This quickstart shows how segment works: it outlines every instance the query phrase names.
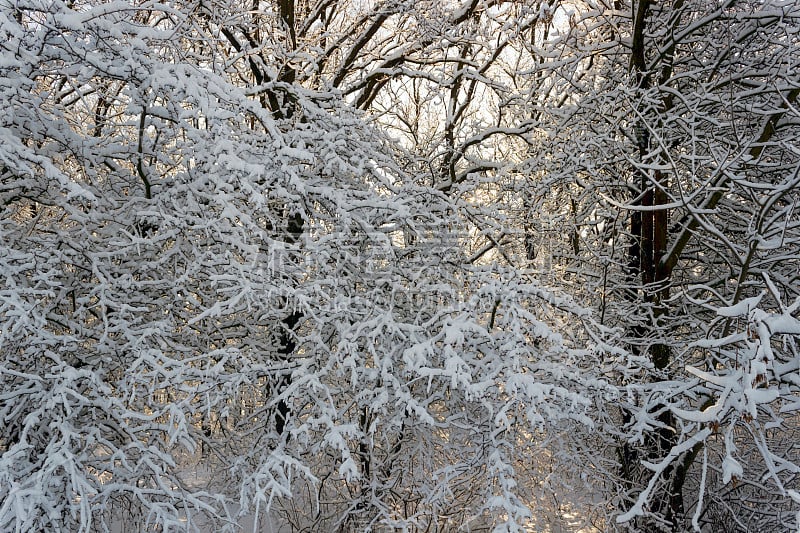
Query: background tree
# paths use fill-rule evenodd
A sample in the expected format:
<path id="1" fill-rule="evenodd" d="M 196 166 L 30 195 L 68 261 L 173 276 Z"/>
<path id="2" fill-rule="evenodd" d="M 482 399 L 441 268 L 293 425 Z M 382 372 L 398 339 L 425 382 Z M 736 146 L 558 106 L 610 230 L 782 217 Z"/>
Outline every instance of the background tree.
<path id="1" fill-rule="evenodd" d="M 795 519 L 788 511 L 797 458 L 781 441 L 794 433 L 793 386 L 781 368 L 796 358 L 795 342 L 784 336 L 755 378 L 749 361 L 770 344 L 769 335 L 758 335 L 748 298 L 771 294 L 759 304 L 793 324 L 788 304 L 797 298 L 798 256 L 794 207 L 797 202 L 796 99 L 799 91 L 790 58 L 797 52 L 797 6 L 781 3 L 651 2 L 597 4 L 593 12 L 570 19 L 571 38 L 561 42 L 574 60 L 552 64 L 570 95 L 562 105 L 545 105 L 552 122 L 544 148 L 527 166 L 544 171 L 536 205 L 555 207 L 550 216 L 565 232 L 576 236 L 570 247 L 569 275 L 586 289 L 587 301 L 595 300 L 604 324 L 624 326 L 631 353 L 639 358 L 618 376 L 627 393 L 618 420 L 623 430 L 618 456 L 623 479 L 621 507 L 631 509 L 618 519 L 638 530 L 683 530 L 723 516 L 732 529 L 787 528 Z M 703 500 L 715 483 L 738 485 L 727 502 Z M 783 498 L 782 512 L 766 505 L 760 513 L 753 502 L 767 494 Z M 760 465 L 755 485 L 739 484 L 744 474 L 740 464 Z M 735 390 L 759 390 L 740 403 L 731 402 L 723 381 Z M 713 337 L 738 347 L 731 353 L 710 348 Z M 776 335 L 787 334 L 790 327 L 769 329 Z"/>

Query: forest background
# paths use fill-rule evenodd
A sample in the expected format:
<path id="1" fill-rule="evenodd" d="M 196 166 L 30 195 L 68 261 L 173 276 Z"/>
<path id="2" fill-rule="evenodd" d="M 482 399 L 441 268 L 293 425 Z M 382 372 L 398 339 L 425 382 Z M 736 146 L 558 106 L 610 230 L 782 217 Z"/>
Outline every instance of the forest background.
<path id="1" fill-rule="evenodd" d="M 200 0 L 180 1 L 0 0 L 0 528 L 4 531 L 108 531 L 122 523 L 138 531 L 235 531 L 243 518 L 299 531 L 784 531 L 799 527 L 800 331 L 800 4 L 793 0 L 416 0 Z"/>

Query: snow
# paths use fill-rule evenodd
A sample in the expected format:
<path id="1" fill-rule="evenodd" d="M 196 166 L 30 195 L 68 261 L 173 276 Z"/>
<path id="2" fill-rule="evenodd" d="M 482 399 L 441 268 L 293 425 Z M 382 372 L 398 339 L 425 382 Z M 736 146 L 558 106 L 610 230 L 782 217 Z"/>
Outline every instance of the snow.
<path id="1" fill-rule="evenodd" d="M 757 308 L 765 293 L 763 293 L 758 296 L 744 299 L 736 304 L 726 307 L 721 307 L 717 309 L 717 315 L 725 317 L 729 317 L 746 316 L 751 311 Z"/>
<path id="2" fill-rule="evenodd" d="M 787 525 L 799 503 L 792 433 L 800 410 L 797 190 L 800 185 L 795 77 L 784 58 L 796 57 L 799 10 L 790 2 L 648 8 L 642 44 L 632 39 L 628 7 L 533 4 L 332 2 L 298 15 L 293 36 L 277 7 L 244 12 L 232 3 L 199 6 L 28 0 L 0 7 L 0 488 L 0 531 L 246 530 L 271 532 L 442 528 L 517 531 L 629 522 L 632 528 L 663 518 L 655 502 L 684 460 L 689 467 L 683 493 L 696 531 L 719 501 L 704 496 L 727 483 L 744 482 L 726 508 L 741 514 L 760 490 L 781 510 L 765 530 Z M 666 81 L 640 84 L 630 54 L 637 45 Z M 667 241 L 647 266 L 646 245 L 658 230 Z M 670 222 L 648 236 L 642 226 L 663 214 Z M 669 33 L 658 30 L 656 12 L 675 22 Z M 647 267 L 667 279 L 646 287 Z M 667 368 L 656 368 L 656 349 L 669 354 Z M 524 249 L 530 239 L 542 254 L 531 259 Z M 646 144 L 630 137 L 636 127 L 649 134 Z"/>

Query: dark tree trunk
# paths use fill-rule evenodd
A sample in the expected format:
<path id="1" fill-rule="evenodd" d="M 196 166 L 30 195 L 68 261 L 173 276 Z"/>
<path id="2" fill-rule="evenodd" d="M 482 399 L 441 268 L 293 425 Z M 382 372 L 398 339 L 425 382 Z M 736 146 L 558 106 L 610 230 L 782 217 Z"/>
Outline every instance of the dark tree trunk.
<path id="1" fill-rule="evenodd" d="M 640 118 L 635 130 L 640 166 L 635 169 L 634 210 L 630 216 L 630 227 L 633 240 L 628 251 L 628 279 L 631 284 L 630 297 L 645 316 L 632 327 L 631 336 L 635 340 L 634 353 L 645 351 L 654 367 L 652 380 L 668 379 L 672 351 L 667 341 L 664 321 L 669 311 L 666 305 L 669 294 L 671 268 L 666 267 L 664 259 L 667 250 L 669 214 L 667 208 L 658 208 L 667 204 L 667 176 L 659 169 L 665 160 L 663 142 L 653 142 L 651 131 L 659 127 L 663 114 L 669 110 L 670 102 L 664 99 L 661 109 L 640 109 Z M 664 457 L 677 443 L 673 414 L 661 404 L 654 407 L 655 418 L 660 425 L 638 450 L 626 443 L 620 454 L 621 472 L 629 488 L 640 487 L 646 483 L 650 472 L 639 465 L 640 458 L 654 461 Z M 661 475 L 664 488 L 653 495 L 650 508 L 655 517 L 642 517 L 634 524 L 638 531 L 681 531 L 684 517 L 683 486 L 688 465 L 681 464 L 681 468 L 667 467 Z M 657 66 L 647 64 L 647 46 L 658 46 L 647 42 L 646 31 L 652 6 L 650 0 L 641 0 L 632 4 L 633 28 L 630 68 L 631 74 L 643 101 L 649 101 L 645 96 L 652 88 L 651 72 Z M 661 68 L 661 78 L 670 75 L 671 64 Z M 631 417 L 629 413 L 625 413 L 623 422 L 628 423 Z"/>

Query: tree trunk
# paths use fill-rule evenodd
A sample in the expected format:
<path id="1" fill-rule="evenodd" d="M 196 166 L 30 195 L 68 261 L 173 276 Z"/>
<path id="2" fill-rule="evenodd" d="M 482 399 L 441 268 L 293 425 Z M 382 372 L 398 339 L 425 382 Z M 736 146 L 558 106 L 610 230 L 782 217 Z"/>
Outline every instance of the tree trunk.
<path id="1" fill-rule="evenodd" d="M 667 204 L 667 175 L 660 169 L 665 160 L 663 141 L 653 141 L 652 130 L 658 128 L 664 113 L 668 111 L 669 103 L 665 98 L 660 109 L 645 108 L 639 110 L 639 120 L 635 129 L 640 167 L 634 168 L 634 176 L 638 178 L 638 190 L 634 189 L 634 210 L 630 216 L 630 228 L 633 241 L 629 248 L 628 277 L 633 287 L 639 287 L 630 294 L 646 317 L 644 324 L 633 326 L 632 336 L 639 344 L 631 348 L 635 353 L 645 351 L 654 367 L 652 379 L 657 381 L 668 379 L 672 353 L 664 333 L 664 321 L 669 312 L 667 307 L 671 272 L 662 262 L 667 249 L 669 215 L 668 209 L 659 207 Z M 674 418 L 670 410 L 659 404 L 655 406 L 654 412 L 662 411 L 654 417 L 660 425 L 638 451 L 626 443 L 620 455 L 622 473 L 629 487 L 645 484 L 651 473 L 636 463 L 640 457 L 655 461 L 665 456 L 677 443 L 677 434 L 674 429 Z M 684 517 L 683 487 L 686 467 L 677 475 L 672 464 L 661 475 L 666 489 L 655 492 L 650 508 L 655 517 L 641 517 L 636 523 L 636 529 L 643 531 L 681 531 Z M 646 63 L 647 51 L 646 29 L 651 11 L 650 0 L 642 0 L 632 4 L 633 28 L 630 73 L 643 102 L 650 100 L 645 95 L 651 91 L 651 71 L 654 67 Z M 669 76 L 669 66 L 662 68 L 662 77 Z"/>

